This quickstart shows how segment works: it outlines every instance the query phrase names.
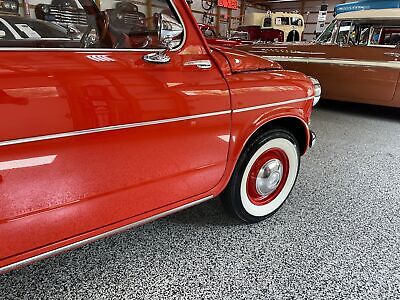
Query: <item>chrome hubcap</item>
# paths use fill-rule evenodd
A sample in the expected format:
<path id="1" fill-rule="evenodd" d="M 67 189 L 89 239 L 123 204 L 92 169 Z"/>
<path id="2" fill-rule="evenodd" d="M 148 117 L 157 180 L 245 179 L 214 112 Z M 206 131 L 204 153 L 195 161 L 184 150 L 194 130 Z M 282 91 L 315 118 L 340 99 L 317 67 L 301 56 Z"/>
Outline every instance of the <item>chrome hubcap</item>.
<path id="1" fill-rule="evenodd" d="M 256 190 L 260 195 L 265 196 L 271 194 L 278 186 L 281 181 L 283 174 L 283 166 L 280 160 L 276 159 L 273 159 L 266 162 L 263 166 L 258 173 L 256 180 Z"/>

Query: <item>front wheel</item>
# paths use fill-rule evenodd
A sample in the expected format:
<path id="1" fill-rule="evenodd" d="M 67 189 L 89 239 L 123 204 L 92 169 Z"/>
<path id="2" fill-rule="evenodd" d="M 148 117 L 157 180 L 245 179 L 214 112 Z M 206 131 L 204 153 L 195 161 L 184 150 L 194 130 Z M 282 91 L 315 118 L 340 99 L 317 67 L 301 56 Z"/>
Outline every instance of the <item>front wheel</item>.
<path id="1" fill-rule="evenodd" d="M 274 129 L 258 136 L 244 151 L 238 161 L 229 183 L 222 196 L 223 201 L 229 209 L 237 216 L 245 222 L 252 223 L 263 220 L 277 211 L 289 195 L 296 181 L 299 168 L 300 156 L 298 143 L 295 137 L 288 131 L 284 129 Z"/>

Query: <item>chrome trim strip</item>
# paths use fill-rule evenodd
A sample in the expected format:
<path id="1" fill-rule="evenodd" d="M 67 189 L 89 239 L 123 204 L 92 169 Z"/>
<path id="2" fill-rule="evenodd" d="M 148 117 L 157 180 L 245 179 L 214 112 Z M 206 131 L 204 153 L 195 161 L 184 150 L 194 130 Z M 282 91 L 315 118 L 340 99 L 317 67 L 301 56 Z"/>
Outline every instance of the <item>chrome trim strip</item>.
<path id="1" fill-rule="evenodd" d="M 132 128 L 139 127 L 169 123 L 189 120 L 227 114 L 231 113 L 230 109 L 223 111 L 187 116 L 158 120 L 127 124 L 110 126 L 83 130 L 52 134 L 40 136 L 24 138 L 12 140 L 0 141 L 0 146 L 6 146 L 39 141 L 54 139 L 83 135 L 87 134 L 98 133 L 117 130 L 128 129 Z"/>
<path id="2" fill-rule="evenodd" d="M 378 67 L 389 68 L 400 69 L 400 61 L 369 61 L 363 60 L 341 59 L 320 58 L 300 57 L 278 56 L 261 56 L 264 58 L 280 62 L 299 62 L 308 63 L 331 64 L 335 64 L 352 66 L 371 67 Z"/>
<path id="3" fill-rule="evenodd" d="M 314 96 L 309 96 L 311 97 L 296 99 L 279 102 L 262 105 L 249 107 L 242 108 L 233 110 L 233 113 L 238 113 L 243 112 L 260 109 L 288 104 L 306 101 L 315 99 L 314 98 Z"/>
<path id="4" fill-rule="evenodd" d="M 0 51 L 18 51 L 25 52 L 23 51 L 42 52 L 78 52 L 87 53 L 94 52 L 98 53 L 111 52 L 143 52 L 145 53 L 150 52 L 154 52 L 158 51 L 159 52 L 165 50 L 162 48 L 157 48 L 153 49 L 147 48 L 138 48 L 132 49 L 128 48 L 124 49 L 99 48 L 44 48 L 46 47 L 40 48 L 17 47 L 0 47 Z M 171 53 L 178 50 L 181 48 L 171 49 Z"/>
<path id="5" fill-rule="evenodd" d="M 188 61 L 184 63 L 184 66 L 196 66 L 200 69 L 210 69 L 212 66 L 212 64 L 210 60 L 197 60 L 193 61 Z"/>
<path id="6" fill-rule="evenodd" d="M 15 145 L 25 143 L 41 141 L 62 138 L 71 137 L 88 134 L 99 133 L 103 132 L 127 129 L 168 123 L 177 122 L 195 119 L 223 115 L 233 113 L 237 113 L 260 109 L 305 101 L 311 100 L 315 97 L 311 96 L 306 98 L 295 99 L 284 101 L 261 105 L 242 108 L 238 109 L 193 115 L 166 119 L 126 124 L 103 127 L 60 133 L 51 134 L 47 135 L 23 138 L 19 139 L 0 141 L 0 147 L 5 146 Z"/>
<path id="7" fill-rule="evenodd" d="M 170 210 L 147 218 L 109 231 L 68 245 L 59 248 L 18 262 L 2 267 L 0 267 L 0 274 L 4 273 L 23 266 L 49 257 L 84 245 L 98 240 L 127 230 L 136 227 L 143 225 L 147 223 L 177 212 L 196 205 L 204 202 L 215 197 L 211 195 L 200 199 Z"/>

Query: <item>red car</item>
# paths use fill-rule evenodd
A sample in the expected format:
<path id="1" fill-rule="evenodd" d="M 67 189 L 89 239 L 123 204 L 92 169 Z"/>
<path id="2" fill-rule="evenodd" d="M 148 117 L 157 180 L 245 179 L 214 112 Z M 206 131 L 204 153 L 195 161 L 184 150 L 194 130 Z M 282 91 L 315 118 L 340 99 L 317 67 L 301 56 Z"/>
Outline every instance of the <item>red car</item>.
<path id="1" fill-rule="evenodd" d="M 57 39 L 44 40 L 39 48 L 23 39 L 6 48 L 4 38 L 0 50 L 0 112 L 0 272 L 5 272 L 139 225 L 221 195 L 223 200 L 239 218 L 246 222 L 261 221 L 275 212 L 287 198 L 296 181 L 301 157 L 312 144 L 314 137 L 308 126 L 313 104 L 319 97 L 317 82 L 298 72 L 283 70 L 279 64 L 244 52 L 208 47 L 185 0 L 165 0 L 165 14 L 159 15 L 156 28 L 148 21 L 149 28 L 120 32 L 111 26 L 107 16 L 92 0 L 79 0 L 88 17 L 89 25 L 77 48 L 57 47 Z M 134 49 L 130 40 L 136 37 L 149 41 Z M 41 40 L 27 24 L 19 26 L 24 32 Z"/>

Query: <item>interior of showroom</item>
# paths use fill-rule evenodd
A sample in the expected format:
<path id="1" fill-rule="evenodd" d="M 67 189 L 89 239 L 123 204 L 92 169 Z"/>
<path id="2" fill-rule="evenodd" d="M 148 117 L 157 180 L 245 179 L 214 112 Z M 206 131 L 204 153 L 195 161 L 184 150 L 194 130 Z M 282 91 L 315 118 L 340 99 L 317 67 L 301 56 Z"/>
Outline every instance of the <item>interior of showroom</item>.
<path id="1" fill-rule="evenodd" d="M 337 1 L 333 0 L 0 0 L 0 299 L 247 299 L 322 299 L 400 299 L 400 0 Z"/>
<path id="2" fill-rule="evenodd" d="M 259 0 L 237 0 L 236 9 L 230 9 L 216 5 L 210 5 L 213 1 L 194 0 L 190 2 L 191 8 L 196 20 L 200 23 L 204 23 L 209 24 L 215 27 L 216 32 L 223 36 L 229 35 L 229 30 L 234 30 L 244 24 L 246 14 L 257 13 L 265 13 L 266 11 L 279 12 L 293 12 L 301 14 L 304 19 L 305 26 L 303 35 L 303 39 L 309 41 L 315 38 L 318 22 L 318 16 L 320 11 L 326 11 L 326 16 L 323 23 L 328 24 L 332 21 L 334 13 L 334 8 L 337 4 L 341 4 L 352 1 L 334 0 L 321 1 L 319 0 L 289 1 L 285 0 L 263 1 Z"/>

